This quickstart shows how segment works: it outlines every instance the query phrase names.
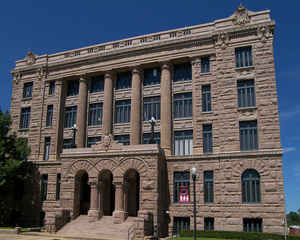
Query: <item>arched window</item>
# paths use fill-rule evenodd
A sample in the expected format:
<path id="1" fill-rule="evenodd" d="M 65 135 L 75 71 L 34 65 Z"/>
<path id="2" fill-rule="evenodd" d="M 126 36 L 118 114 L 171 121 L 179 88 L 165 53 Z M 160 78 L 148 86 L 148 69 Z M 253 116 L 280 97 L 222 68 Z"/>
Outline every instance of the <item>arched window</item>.
<path id="1" fill-rule="evenodd" d="M 245 203 L 257 203 L 261 201 L 260 186 L 260 178 L 259 174 L 256 170 L 252 169 L 247 169 L 242 175 L 242 201 Z"/>

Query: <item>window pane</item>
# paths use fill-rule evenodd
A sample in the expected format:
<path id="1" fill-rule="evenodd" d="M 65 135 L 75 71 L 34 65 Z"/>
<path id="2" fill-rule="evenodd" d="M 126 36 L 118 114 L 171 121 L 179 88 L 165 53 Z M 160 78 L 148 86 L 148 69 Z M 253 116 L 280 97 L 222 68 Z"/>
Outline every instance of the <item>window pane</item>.
<path id="1" fill-rule="evenodd" d="M 116 89 L 124 89 L 131 88 L 131 83 L 132 79 L 131 72 L 122 72 L 117 74 Z"/>
<path id="2" fill-rule="evenodd" d="M 115 137 L 114 135 L 114 140 L 115 140 L 124 145 L 129 145 L 130 143 L 130 136 L 128 135 L 116 135 Z"/>
<path id="3" fill-rule="evenodd" d="M 209 72 L 210 72 L 210 59 L 207 55 L 207 57 L 202 57 L 201 60 L 201 71 L 202 73 Z"/>
<path id="4" fill-rule="evenodd" d="M 180 64 L 174 65 L 174 75 L 173 73 L 174 82 L 183 81 L 192 80 L 192 71 L 191 64 L 189 63 L 183 63 L 185 64 Z"/>
<path id="5" fill-rule="evenodd" d="M 156 120 L 159 120 L 160 118 L 160 96 L 156 96 L 158 97 L 150 97 L 144 98 L 144 121 L 150 120 L 153 116 Z"/>
<path id="6" fill-rule="evenodd" d="M 160 84 L 161 78 L 161 72 L 160 68 L 151 68 L 149 69 L 144 69 L 144 86 L 154 85 L 156 84 Z"/>
<path id="7" fill-rule="evenodd" d="M 74 96 L 78 95 L 79 89 L 79 80 L 69 80 L 67 83 L 67 96 Z"/>
<path id="8" fill-rule="evenodd" d="M 251 46 L 249 46 L 247 47 L 236 48 L 235 50 L 236 60 L 236 67 L 243 67 L 252 66 L 252 50 Z"/>
<path id="9" fill-rule="evenodd" d="M 242 121 L 244 122 L 240 122 L 240 147 L 241 151 L 257 150 L 258 149 L 258 145 L 257 126 L 257 121 Z"/>
<path id="10" fill-rule="evenodd" d="M 28 98 L 32 97 L 33 82 L 28 82 L 30 83 L 24 83 L 23 92 L 23 98 Z"/>
<path id="11" fill-rule="evenodd" d="M 31 109 L 30 107 L 25 107 L 27 108 L 22 108 L 21 111 L 20 122 L 20 126 L 19 124 L 20 129 L 25 129 L 29 128 L 30 119 L 30 115 Z"/>
<path id="12" fill-rule="evenodd" d="M 181 94 L 176 94 L 174 95 L 173 104 L 174 105 L 173 112 L 174 118 L 179 118 L 192 117 L 192 93 L 179 93 Z"/>
<path id="13" fill-rule="evenodd" d="M 130 118 L 131 104 L 131 100 L 119 100 L 121 101 L 116 101 L 115 108 L 115 123 L 125 123 L 130 122 Z"/>
<path id="14" fill-rule="evenodd" d="M 91 81 L 91 87 L 90 92 L 92 93 L 99 92 L 103 92 L 104 90 L 104 77 L 102 74 L 101 76 L 97 76 L 92 78 Z"/>
<path id="15" fill-rule="evenodd" d="M 94 104 L 90 104 L 89 107 L 89 116 L 88 125 L 91 126 L 101 125 L 102 123 L 103 108 L 103 104 L 101 103 L 96 103 Z"/>
<path id="16" fill-rule="evenodd" d="M 260 202 L 260 177 L 257 171 L 252 169 L 245 171 L 242 176 L 242 191 L 243 197 L 242 195 L 243 202 L 248 203 L 253 203 Z"/>
<path id="17" fill-rule="evenodd" d="M 77 106 L 74 106 L 70 107 L 66 107 L 65 110 L 65 116 L 64 127 L 66 128 L 70 128 L 74 126 L 75 123 L 76 125 L 77 117 Z"/>

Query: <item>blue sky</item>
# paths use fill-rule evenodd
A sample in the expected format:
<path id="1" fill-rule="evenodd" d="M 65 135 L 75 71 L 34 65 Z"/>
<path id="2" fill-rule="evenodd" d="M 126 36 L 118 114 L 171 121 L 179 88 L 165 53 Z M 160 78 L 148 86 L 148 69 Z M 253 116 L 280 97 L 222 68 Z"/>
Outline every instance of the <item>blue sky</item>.
<path id="1" fill-rule="evenodd" d="M 12 0 L 0 2 L 0 79 L 1 83 L 0 94 L 0 106 L 3 111 L 9 109 L 12 78 L 9 71 L 14 68 L 15 60 L 23 59 L 29 49 L 39 55 L 47 53 L 51 53 L 78 48 L 98 43 L 149 33 L 204 23 L 230 16 L 236 9 L 241 2 L 250 10 L 256 11 L 270 9 L 272 19 L 276 20 L 275 37 L 275 58 L 279 103 L 282 145 L 285 150 L 283 158 L 286 202 L 287 211 L 295 211 L 300 208 L 300 163 L 299 159 L 300 147 L 300 97 L 299 93 L 300 85 L 300 44 L 299 17 L 300 1 L 294 0 L 287 1 L 261 0 L 204 0 L 200 1 L 192 0 L 181 1 L 177 0 L 157 0 L 145 1 L 141 0 L 113 1 L 90 0 L 80 1 L 65 1 L 59 0 L 45 1 L 31 0 L 21 1 Z"/>

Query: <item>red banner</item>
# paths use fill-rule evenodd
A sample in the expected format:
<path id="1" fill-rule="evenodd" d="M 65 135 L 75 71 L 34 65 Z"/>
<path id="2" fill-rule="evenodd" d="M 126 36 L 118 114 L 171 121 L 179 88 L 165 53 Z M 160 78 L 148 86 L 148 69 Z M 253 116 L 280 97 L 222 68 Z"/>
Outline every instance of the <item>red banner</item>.
<path id="1" fill-rule="evenodd" d="M 189 203 L 190 201 L 190 196 L 188 186 L 180 186 L 179 189 L 179 203 Z"/>

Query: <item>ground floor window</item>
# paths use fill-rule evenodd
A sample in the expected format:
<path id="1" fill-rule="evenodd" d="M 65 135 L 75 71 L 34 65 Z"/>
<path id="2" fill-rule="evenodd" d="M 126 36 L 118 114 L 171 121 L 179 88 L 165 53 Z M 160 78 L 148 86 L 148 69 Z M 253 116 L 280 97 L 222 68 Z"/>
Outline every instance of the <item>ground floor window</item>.
<path id="1" fill-rule="evenodd" d="M 244 232 L 262 232 L 262 219 L 258 218 L 244 218 L 243 221 L 243 226 Z"/>
<path id="2" fill-rule="evenodd" d="M 188 217 L 174 217 L 173 228 L 173 235 L 179 236 L 180 232 L 184 230 L 190 230 L 190 218 Z"/>
<path id="3" fill-rule="evenodd" d="M 214 230 L 214 218 L 212 217 L 204 217 L 204 230 Z"/>

